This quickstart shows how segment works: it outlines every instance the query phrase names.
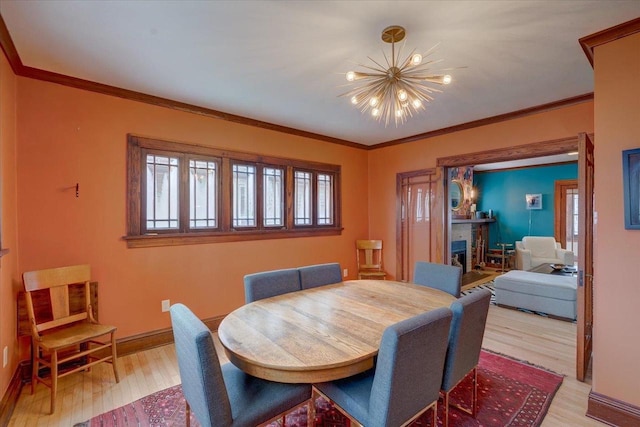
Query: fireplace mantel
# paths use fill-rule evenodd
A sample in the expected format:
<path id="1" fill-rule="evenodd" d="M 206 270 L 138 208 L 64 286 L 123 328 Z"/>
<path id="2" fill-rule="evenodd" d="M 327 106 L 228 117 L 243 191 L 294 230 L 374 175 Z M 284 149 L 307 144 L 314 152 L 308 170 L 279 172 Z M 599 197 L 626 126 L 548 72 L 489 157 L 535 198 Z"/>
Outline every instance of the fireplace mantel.
<path id="1" fill-rule="evenodd" d="M 479 219 L 452 219 L 451 222 L 453 224 L 471 224 L 488 223 L 492 223 L 496 221 L 496 219 L 494 218 L 483 218 Z"/>

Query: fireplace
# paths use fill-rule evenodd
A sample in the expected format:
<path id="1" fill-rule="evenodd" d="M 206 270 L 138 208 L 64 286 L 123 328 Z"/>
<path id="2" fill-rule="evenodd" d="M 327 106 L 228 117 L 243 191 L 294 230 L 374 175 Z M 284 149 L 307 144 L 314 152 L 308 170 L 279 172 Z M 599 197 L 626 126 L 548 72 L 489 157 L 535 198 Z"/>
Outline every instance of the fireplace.
<path id="1" fill-rule="evenodd" d="M 462 267 L 462 272 L 463 274 L 467 272 L 467 242 L 464 240 L 451 241 L 451 249 L 452 265 L 458 265 L 458 262 Z"/>

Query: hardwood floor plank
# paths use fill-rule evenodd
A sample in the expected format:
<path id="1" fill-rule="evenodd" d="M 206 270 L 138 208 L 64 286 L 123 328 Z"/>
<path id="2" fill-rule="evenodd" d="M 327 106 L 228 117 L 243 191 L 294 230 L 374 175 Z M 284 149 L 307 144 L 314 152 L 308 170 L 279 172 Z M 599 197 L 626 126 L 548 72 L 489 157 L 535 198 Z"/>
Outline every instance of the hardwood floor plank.
<path id="1" fill-rule="evenodd" d="M 52 416 L 48 415 L 49 403 L 49 389 L 41 384 L 37 386 L 35 395 L 30 395 L 30 386 L 23 387 L 15 410 L 9 422 L 10 427 L 27 427 L 38 426 L 47 427 L 70 426 L 158 391 L 180 383 L 174 345 L 168 345 L 122 357 L 118 360 L 121 379 L 119 385 L 115 383 L 112 368 L 108 363 L 94 366 L 91 373 L 79 373 L 61 379 L 56 413 Z M 545 427 L 576 425 L 589 427 L 605 425 L 585 416 L 590 385 L 590 376 L 585 384 L 575 380 L 575 356 L 576 324 L 498 307 L 491 305 L 489 314 L 483 347 L 495 352 L 511 356 L 565 375 L 564 381 L 557 394 L 543 423 Z M 215 344 L 222 363 L 229 362 L 217 338 Z"/>

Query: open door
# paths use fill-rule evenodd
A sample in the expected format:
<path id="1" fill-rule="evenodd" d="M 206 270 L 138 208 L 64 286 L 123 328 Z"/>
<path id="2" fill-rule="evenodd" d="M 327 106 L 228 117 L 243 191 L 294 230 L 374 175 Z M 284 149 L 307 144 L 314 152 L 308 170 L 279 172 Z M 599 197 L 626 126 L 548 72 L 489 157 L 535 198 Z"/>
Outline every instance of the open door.
<path id="1" fill-rule="evenodd" d="M 577 343 L 576 378 L 580 381 L 584 381 L 585 379 L 592 353 L 593 309 L 593 226 L 594 220 L 593 209 L 594 159 L 594 146 L 593 141 L 586 133 L 581 133 L 578 140 L 579 156 L 578 179 L 578 209 L 579 213 L 578 226 L 579 231 L 578 248 L 577 327 Z"/>

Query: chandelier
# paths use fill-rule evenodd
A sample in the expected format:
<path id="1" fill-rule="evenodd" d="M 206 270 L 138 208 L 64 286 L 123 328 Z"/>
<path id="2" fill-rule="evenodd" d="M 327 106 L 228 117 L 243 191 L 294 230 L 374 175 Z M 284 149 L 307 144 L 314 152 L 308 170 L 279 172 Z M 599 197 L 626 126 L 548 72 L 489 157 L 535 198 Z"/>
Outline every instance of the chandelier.
<path id="1" fill-rule="evenodd" d="M 384 121 L 386 127 L 393 117 L 396 126 L 405 123 L 408 118 L 424 109 L 424 103 L 433 100 L 432 93 L 437 92 L 443 92 L 434 85 L 446 85 L 451 83 L 452 77 L 446 74 L 434 74 L 429 68 L 442 60 L 423 61 L 423 59 L 434 52 L 435 46 L 423 55 L 413 50 L 404 60 L 400 60 L 401 48 L 396 52 L 395 44 L 405 39 L 405 29 L 400 26 L 391 26 L 384 29 L 382 33 L 382 41 L 391 44 L 391 56 L 389 57 L 383 52 L 386 67 L 368 56 L 373 65 L 358 65 L 370 71 L 350 71 L 346 73 L 347 81 L 358 86 L 341 95 L 350 97 L 351 103 L 364 113 L 369 112 L 377 121 Z"/>

